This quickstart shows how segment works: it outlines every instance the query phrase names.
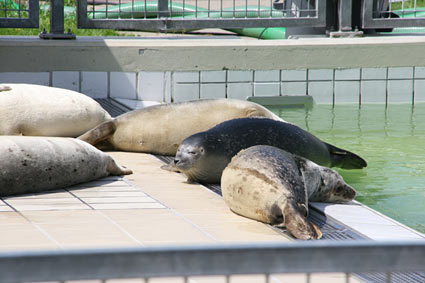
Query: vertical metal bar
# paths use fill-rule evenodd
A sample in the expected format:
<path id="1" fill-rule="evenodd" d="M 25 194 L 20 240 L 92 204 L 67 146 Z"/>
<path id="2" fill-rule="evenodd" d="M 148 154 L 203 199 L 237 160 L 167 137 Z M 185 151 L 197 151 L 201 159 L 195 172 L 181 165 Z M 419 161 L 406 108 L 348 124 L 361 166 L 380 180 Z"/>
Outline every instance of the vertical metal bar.
<path id="1" fill-rule="evenodd" d="M 223 16 L 223 0 L 220 0 L 220 18 L 224 17 Z"/>
<path id="2" fill-rule="evenodd" d="M 245 0 L 245 18 L 249 17 L 248 16 L 248 0 Z"/>
<path id="3" fill-rule="evenodd" d="M 416 18 L 417 12 L 417 2 L 418 1 L 414 0 L 414 18 Z"/>
<path id="4" fill-rule="evenodd" d="M 18 17 L 21 18 L 21 3 L 22 5 L 21 0 L 19 0 L 18 5 Z"/>
<path id="5" fill-rule="evenodd" d="M 389 283 L 391 283 L 392 278 L 390 277 L 392 277 L 391 274 L 392 276 L 391 272 L 386 272 L 386 281 L 384 282 Z"/>
<path id="6" fill-rule="evenodd" d="M 147 16 L 147 1 L 144 1 L 144 17 L 146 20 Z"/>
<path id="7" fill-rule="evenodd" d="M 169 10 L 169 14 L 167 15 L 171 17 L 173 14 L 173 5 L 172 1 L 174 0 L 169 0 L 169 3 L 166 5 L 168 5 L 167 7 Z"/>
<path id="8" fill-rule="evenodd" d="M 306 273 L 306 283 L 311 283 L 311 274 L 310 273 Z"/>
<path id="9" fill-rule="evenodd" d="M 106 9 L 105 7 L 106 12 L 105 13 L 106 19 L 108 19 L 109 3 L 109 0 L 107 0 L 106 3 Z M 95 7 L 95 1 L 93 1 L 93 10 L 97 9 Z"/>
<path id="10" fill-rule="evenodd" d="M 261 6 L 260 0 L 258 0 L 257 15 L 257 17 L 260 17 L 260 4 Z"/>
<path id="11" fill-rule="evenodd" d="M 63 34 L 64 32 L 64 0 L 50 0 L 50 32 L 54 34 Z"/>
<path id="12" fill-rule="evenodd" d="M 273 0 L 270 0 L 270 17 L 272 17 L 273 9 Z"/>
<path id="13" fill-rule="evenodd" d="M 28 11 L 29 15 L 28 16 L 29 20 L 33 26 L 38 28 L 39 26 L 39 1 L 35 0 L 29 0 L 28 3 Z"/>
<path id="14" fill-rule="evenodd" d="M 349 283 L 350 281 L 350 273 L 345 273 L 345 283 Z"/>
<path id="15" fill-rule="evenodd" d="M 168 0 L 158 0 L 158 17 L 161 18 L 167 17 L 169 16 L 168 9 Z"/>
<path id="16" fill-rule="evenodd" d="M 118 19 L 121 19 L 121 3 L 122 5 L 121 0 L 119 0 L 118 3 Z"/>
<path id="17" fill-rule="evenodd" d="M 185 0 L 183 0 L 183 4 L 181 5 L 183 5 L 182 16 L 184 19 L 185 9 Z"/>
<path id="18" fill-rule="evenodd" d="M 339 0 L 338 3 L 339 1 L 338 17 L 339 31 L 352 31 L 352 1 L 350 0 Z"/>

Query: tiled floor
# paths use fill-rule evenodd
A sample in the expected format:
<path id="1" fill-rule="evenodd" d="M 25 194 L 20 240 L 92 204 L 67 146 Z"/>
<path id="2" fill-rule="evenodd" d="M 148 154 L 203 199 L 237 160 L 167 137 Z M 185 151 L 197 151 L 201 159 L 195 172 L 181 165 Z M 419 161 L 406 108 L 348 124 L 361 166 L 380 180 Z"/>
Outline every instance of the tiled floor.
<path id="1" fill-rule="evenodd" d="M 183 175 L 159 169 L 163 163 L 155 157 L 147 154 L 120 152 L 109 152 L 120 164 L 132 169 L 134 173 L 124 177 L 111 177 L 47 193 L 3 198 L 0 202 L 0 251 L 90 248 L 166 245 L 184 245 L 279 241 L 291 241 L 286 236 L 261 223 L 236 215 L 229 210 L 220 196 L 200 185 L 187 183 Z M 343 274 L 311 275 L 311 282 L 346 282 Z M 305 282 L 306 275 L 271 275 L 269 282 Z M 229 282 L 233 283 L 266 282 L 265 275 L 248 276 L 231 276 Z M 190 277 L 187 282 L 195 283 L 226 282 L 226 278 L 222 276 L 213 277 Z M 149 278 L 149 283 L 163 283 L 184 282 L 183 278 Z M 137 280 L 110 280 L 106 282 L 146 282 L 140 279 Z M 359 282 L 353 277 L 350 282 Z M 100 282 L 98 281 L 77 281 L 81 282 Z"/>

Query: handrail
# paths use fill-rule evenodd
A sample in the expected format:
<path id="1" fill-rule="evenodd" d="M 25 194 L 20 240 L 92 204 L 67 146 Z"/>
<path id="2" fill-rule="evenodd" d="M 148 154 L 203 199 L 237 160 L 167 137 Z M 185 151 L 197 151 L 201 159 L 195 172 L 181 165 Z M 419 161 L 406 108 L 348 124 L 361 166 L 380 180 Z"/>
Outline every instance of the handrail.
<path id="1" fill-rule="evenodd" d="M 313 242 L 300 242 L 280 243 L 189 246 L 152 247 L 106 249 L 102 250 L 74 250 L 6 252 L 0 253 L 0 282 L 41 281 L 122 278 L 143 278 L 171 276 L 251 274 L 300 273 L 329 272 L 388 272 L 425 271 L 425 241 L 397 242 L 351 241 L 332 242 L 321 241 Z"/>

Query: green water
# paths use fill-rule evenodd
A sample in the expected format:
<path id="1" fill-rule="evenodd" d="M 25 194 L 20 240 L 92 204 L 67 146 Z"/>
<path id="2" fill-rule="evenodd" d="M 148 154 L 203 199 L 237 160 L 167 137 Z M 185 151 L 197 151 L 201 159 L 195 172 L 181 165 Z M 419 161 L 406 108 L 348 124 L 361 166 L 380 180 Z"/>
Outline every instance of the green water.
<path id="1" fill-rule="evenodd" d="M 368 161 L 368 167 L 360 170 L 347 170 L 337 169 L 346 181 L 358 191 L 357 200 L 382 213 L 421 232 L 425 232 L 425 104 L 417 104 L 413 106 L 409 104 L 395 104 L 387 106 L 370 104 L 372 105 L 338 105 L 334 107 L 330 105 L 314 105 L 313 109 L 308 110 L 297 108 L 269 108 L 284 119 L 299 126 L 327 142 L 358 154 Z"/>

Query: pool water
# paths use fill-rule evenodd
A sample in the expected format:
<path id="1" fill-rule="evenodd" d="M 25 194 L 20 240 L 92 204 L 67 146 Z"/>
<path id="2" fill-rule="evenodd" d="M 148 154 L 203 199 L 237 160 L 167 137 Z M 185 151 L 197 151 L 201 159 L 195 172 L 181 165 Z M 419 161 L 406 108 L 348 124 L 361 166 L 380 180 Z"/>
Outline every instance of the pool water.
<path id="1" fill-rule="evenodd" d="M 356 199 L 366 205 L 421 232 L 425 232 L 425 103 L 423 104 L 393 104 L 387 106 L 378 104 L 360 105 L 314 105 L 312 109 L 296 108 L 281 108 L 269 107 L 272 111 L 287 121 L 295 124 L 315 135 L 324 141 L 353 152 L 364 158 L 368 163 L 368 167 L 358 170 L 349 170 L 337 169 L 347 183 L 354 187 L 358 193 Z"/>

